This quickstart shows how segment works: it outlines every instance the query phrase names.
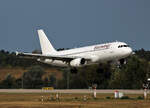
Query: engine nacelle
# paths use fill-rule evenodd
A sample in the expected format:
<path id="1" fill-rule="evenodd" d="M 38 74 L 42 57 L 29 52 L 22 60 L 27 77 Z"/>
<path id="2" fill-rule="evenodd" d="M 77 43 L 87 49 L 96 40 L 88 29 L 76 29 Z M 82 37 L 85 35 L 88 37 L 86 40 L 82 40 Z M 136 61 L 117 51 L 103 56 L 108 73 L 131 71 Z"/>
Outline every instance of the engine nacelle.
<path id="1" fill-rule="evenodd" d="M 78 67 L 83 65 L 87 62 L 86 61 L 84 58 L 79 58 L 75 59 L 70 62 L 70 66 L 74 67 Z"/>

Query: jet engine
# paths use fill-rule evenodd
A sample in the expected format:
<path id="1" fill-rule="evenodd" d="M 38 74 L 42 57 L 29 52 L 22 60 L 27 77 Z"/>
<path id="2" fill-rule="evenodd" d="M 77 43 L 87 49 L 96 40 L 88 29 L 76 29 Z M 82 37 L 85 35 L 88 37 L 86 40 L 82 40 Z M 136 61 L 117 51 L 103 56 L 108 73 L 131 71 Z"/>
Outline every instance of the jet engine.
<path id="1" fill-rule="evenodd" d="M 83 65 L 87 62 L 86 61 L 84 58 L 79 58 L 75 59 L 70 62 L 70 66 L 74 67 L 78 67 Z"/>

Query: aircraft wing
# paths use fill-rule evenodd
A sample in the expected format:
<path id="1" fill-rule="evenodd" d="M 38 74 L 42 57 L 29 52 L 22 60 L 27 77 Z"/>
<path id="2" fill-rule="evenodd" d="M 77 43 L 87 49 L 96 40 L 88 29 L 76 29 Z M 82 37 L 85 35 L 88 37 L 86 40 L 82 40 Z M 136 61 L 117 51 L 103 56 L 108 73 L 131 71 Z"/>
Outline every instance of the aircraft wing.
<path id="1" fill-rule="evenodd" d="M 71 62 L 70 61 L 77 58 L 81 58 L 82 57 L 72 56 L 67 57 L 69 56 L 54 55 L 47 55 L 39 54 L 25 53 L 16 52 L 16 55 L 20 57 L 31 59 L 40 59 L 38 58 L 42 59 L 46 59 L 59 60 L 67 62 Z M 88 61 L 92 59 L 89 58 L 83 58 Z"/>

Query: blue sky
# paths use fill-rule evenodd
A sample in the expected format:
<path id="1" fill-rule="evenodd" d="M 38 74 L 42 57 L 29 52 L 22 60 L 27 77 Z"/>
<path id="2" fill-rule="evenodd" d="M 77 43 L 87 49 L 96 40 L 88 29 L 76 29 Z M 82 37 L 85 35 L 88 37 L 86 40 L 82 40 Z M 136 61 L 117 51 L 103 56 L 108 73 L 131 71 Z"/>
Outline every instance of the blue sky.
<path id="1" fill-rule="evenodd" d="M 0 49 L 11 51 L 17 51 L 15 50 L 21 51 L 30 52 L 36 49 L 40 49 L 39 41 L 36 30 L 39 29 L 44 29 L 44 30 L 48 37 L 51 41 L 55 48 L 71 48 L 89 45 L 101 43 L 110 42 L 118 40 L 119 41 L 123 41 L 127 43 L 134 49 L 138 49 L 143 48 L 150 51 L 150 0 L 0 0 Z"/>

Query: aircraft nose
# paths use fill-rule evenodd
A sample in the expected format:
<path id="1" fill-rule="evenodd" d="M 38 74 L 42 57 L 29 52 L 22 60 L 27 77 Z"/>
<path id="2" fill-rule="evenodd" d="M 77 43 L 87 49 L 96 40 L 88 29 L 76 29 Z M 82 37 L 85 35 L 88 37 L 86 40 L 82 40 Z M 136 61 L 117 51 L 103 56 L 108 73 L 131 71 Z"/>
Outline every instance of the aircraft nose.
<path id="1" fill-rule="evenodd" d="M 132 55 L 132 50 L 129 46 L 127 49 L 126 47 L 123 51 L 124 53 L 122 54 L 126 57 L 130 55 Z"/>
<path id="2" fill-rule="evenodd" d="M 127 52 L 128 52 L 129 55 L 133 54 L 132 53 L 132 49 L 129 47 Z"/>

